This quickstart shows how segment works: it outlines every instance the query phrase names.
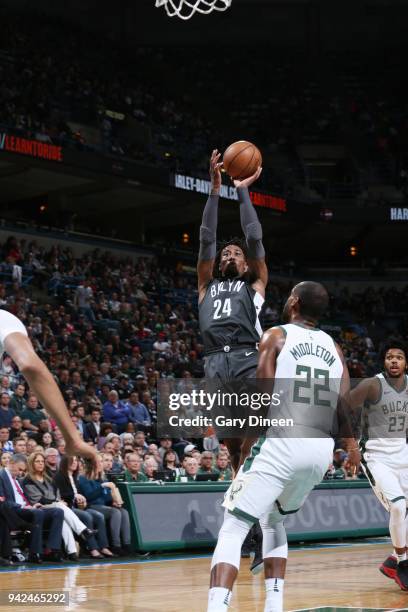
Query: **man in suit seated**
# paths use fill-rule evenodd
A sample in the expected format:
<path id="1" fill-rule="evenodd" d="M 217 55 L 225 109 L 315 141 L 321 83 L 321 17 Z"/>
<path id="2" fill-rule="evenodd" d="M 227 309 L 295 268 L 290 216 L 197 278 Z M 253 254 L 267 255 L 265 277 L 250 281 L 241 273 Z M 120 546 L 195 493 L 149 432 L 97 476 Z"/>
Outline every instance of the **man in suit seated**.
<path id="1" fill-rule="evenodd" d="M 84 433 L 84 440 L 88 442 L 88 441 L 92 441 L 95 445 L 96 444 L 100 435 L 101 425 L 101 410 L 98 408 L 92 408 L 91 415 L 90 414 L 91 419 L 86 423 Z"/>
<path id="2" fill-rule="evenodd" d="M 28 561 L 32 563 L 41 563 L 43 546 L 43 527 L 46 526 L 49 530 L 46 545 L 48 552 L 44 557 L 46 561 L 62 561 L 61 549 L 62 529 L 64 514 L 62 509 L 42 507 L 40 503 L 31 506 L 25 496 L 18 479 L 25 474 L 27 467 L 27 457 L 21 454 L 14 454 L 10 459 L 9 467 L 0 470 L 0 498 L 4 498 L 4 502 L 8 507 L 13 508 L 21 519 L 30 523 L 31 534 Z"/>

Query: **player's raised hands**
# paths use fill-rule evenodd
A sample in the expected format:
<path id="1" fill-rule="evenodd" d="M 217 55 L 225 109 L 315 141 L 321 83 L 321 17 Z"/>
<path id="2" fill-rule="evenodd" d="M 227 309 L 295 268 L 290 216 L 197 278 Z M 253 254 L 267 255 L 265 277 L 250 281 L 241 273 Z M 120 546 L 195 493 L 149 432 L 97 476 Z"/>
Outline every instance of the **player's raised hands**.
<path id="1" fill-rule="evenodd" d="M 221 173 L 220 169 L 222 165 L 222 162 L 219 162 L 221 155 L 216 148 L 212 152 L 210 160 L 210 169 L 209 169 L 211 181 L 211 193 L 219 193 L 221 186 L 222 179 L 221 178 Z"/>
<path id="2" fill-rule="evenodd" d="M 254 174 L 247 178 L 243 180 L 234 180 L 233 182 L 235 187 L 238 188 L 248 187 L 251 185 L 258 179 L 262 172 L 262 167 L 258 167 L 257 171 Z"/>

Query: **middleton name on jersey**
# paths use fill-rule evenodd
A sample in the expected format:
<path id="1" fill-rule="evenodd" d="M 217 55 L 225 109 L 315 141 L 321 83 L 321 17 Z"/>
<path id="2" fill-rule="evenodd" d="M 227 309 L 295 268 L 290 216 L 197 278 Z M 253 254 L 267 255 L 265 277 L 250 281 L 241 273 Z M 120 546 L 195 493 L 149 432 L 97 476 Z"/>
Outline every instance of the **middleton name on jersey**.
<path id="1" fill-rule="evenodd" d="M 291 349 L 290 354 L 297 360 L 304 356 L 308 355 L 313 356 L 320 358 L 330 367 L 335 363 L 336 357 L 328 350 L 324 347 L 320 345 L 316 345 L 311 342 L 304 342 L 298 344 Z"/>

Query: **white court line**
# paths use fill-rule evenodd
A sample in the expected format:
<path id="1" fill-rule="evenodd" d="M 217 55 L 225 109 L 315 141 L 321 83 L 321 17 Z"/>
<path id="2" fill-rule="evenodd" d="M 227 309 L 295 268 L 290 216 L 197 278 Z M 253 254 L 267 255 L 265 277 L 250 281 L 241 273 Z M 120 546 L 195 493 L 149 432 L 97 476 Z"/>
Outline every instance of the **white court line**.
<path id="1" fill-rule="evenodd" d="M 291 612 L 306 612 L 312 610 L 320 610 L 325 608 L 334 609 L 340 608 L 346 610 L 374 610 L 378 611 L 379 610 L 383 610 L 386 612 L 402 612 L 408 609 L 408 608 L 389 609 L 379 608 L 370 608 L 362 606 L 357 607 L 353 607 L 341 605 L 320 605 L 322 606 L 303 608 L 304 609 L 299 609 L 288 611 Z"/>

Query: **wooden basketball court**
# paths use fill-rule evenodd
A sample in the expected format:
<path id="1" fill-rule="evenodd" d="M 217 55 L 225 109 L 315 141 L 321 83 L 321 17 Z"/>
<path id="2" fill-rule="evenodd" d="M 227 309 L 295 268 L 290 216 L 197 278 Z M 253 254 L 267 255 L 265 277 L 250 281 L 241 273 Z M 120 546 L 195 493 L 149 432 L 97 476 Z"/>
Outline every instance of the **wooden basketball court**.
<path id="1" fill-rule="evenodd" d="M 17 570 L 5 570 L 1 572 L 1 603 L 5 604 L 7 591 L 26 590 L 51 590 L 68 589 L 70 596 L 70 606 L 48 605 L 40 608 L 56 611 L 106 612 L 205 612 L 206 608 L 210 555 L 174 558 L 155 558 L 145 561 L 129 561 L 87 565 L 41 566 L 37 569 L 22 567 Z M 408 610 L 408 593 L 403 593 L 396 584 L 379 573 L 378 566 L 390 552 L 390 544 L 381 540 L 340 545 L 336 544 L 291 549 L 289 555 L 288 573 L 285 585 L 285 610 L 290 611 L 311 609 L 326 612 L 354 609 L 363 612 L 370 610 Z M 235 590 L 231 609 L 235 612 L 263 612 L 263 580 L 261 576 L 254 577 L 248 572 L 249 560 L 243 560 L 239 579 Z M 35 609 L 33 605 L 14 605 L 14 609 L 23 612 Z M 0 605 L 0 611 L 12 610 L 13 608 Z"/>

